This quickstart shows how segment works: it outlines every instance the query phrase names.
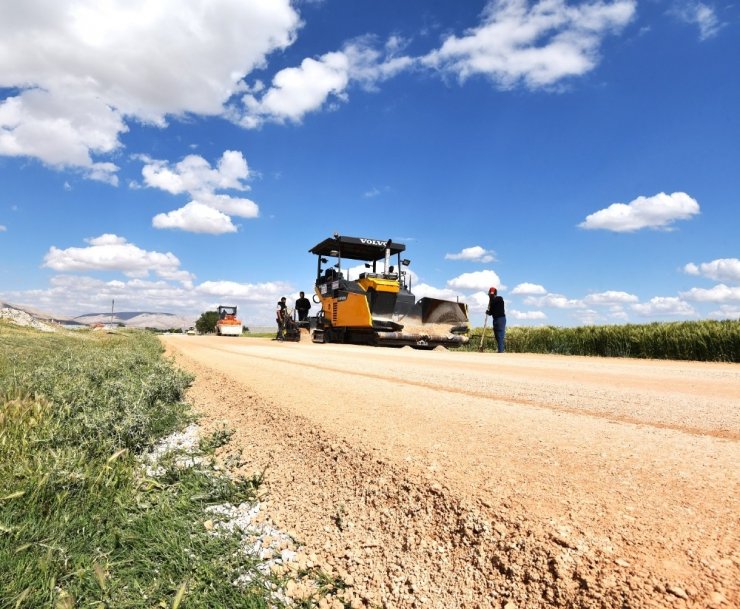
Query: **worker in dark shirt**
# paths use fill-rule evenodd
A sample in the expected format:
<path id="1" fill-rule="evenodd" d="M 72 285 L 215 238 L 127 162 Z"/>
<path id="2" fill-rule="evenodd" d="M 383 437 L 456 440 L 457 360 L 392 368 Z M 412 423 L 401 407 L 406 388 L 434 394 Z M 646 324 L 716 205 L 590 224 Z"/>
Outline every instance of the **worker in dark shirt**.
<path id="1" fill-rule="evenodd" d="M 504 299 L 497 294 L 497 288 L 491 287 L 489 290 L 489 305 L 486 314 L 492 316 L 492 325 L 497 344 L 499 354 L 504 352 L 504 346 L 506 327 L 506 320 Z"/>
<path id="2" fill-rule="evenodd" d="M 284 332 L 286 320 L 288 315 L 286 303 L 286 297 L 282 297 L 280 301 L 278 301 L 276 309 L 276 321 L 278 329 L 275 339 L 280 341 L 284 340 Z"/>
<path id="3" fill-rule="evenodd" d="M 296 300 L 295 304 L 295 308 L 297 312 L 298 317 L 298 321 L 306 321 L 311 305 L 310 301 L 305 297 L 305 293 L 301 290 L 299 299 Z"/>

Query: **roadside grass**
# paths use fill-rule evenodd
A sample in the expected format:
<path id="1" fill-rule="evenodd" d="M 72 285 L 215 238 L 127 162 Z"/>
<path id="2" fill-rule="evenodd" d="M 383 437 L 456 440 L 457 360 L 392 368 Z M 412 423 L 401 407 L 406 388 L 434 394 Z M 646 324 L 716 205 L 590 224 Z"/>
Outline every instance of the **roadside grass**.
<path id="1" fill-rule="evenodd" d="M 683 322 L 597 326 L 585 326 L 569 328 L 557 327 L 508 327 L 506 333 L 506 352 L 544 353 L 572 355 L 643 358 L 706 361 L 740 362 L 740 320 L 714 321 L 713 320 Z M 470 333 L 470 342 L 463 349 L 469 351 L 478 351 L 483 328 L 477 327 Z M 483 347 L 484 351 L 495 351 L 496 347 L 491 328 L 487 327 Z"/>
<path id="2" fill-rule="evenodd" d="M 172 454 L 162 460 L 157 476 L 148 475 L 141 458 L 156 441 L 193 421 L 182 395 L 192 379 L 162 358 L 161 343 L 147 332 L 44 334 L 0 323 L 0 609 L 52 607 L 56 609 L 79 607 L 247 608 L 280 607 L 280 602 L 268 594 L 269 583 L 249 557 L 239 550 L 239 535 L 209 533 L 214 516 L 203 512 L 208 505 L 254 501 L 259 480 L 236 479 L 215 474 L 206 455 L 201 465 L 182 468 Z M 221 431 L 203 442 L 210 451 L 228 439 Z M 247 588 L 232 584 L 247 573 Z"/>

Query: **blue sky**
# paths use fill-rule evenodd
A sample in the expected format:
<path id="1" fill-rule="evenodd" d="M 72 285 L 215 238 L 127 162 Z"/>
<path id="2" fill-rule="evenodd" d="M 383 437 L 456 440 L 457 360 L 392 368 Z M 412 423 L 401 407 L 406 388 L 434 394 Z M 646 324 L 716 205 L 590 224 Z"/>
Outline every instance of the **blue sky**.
<path id="1" fill-rule="evenodd" d="M 197 315 L 220 304 L 237 304 L 246 324 L 271 323 L 277 299 L 312 291 L 316 262 L 307 249 L 334 233 L 405 242 L 416 295 L 458 298 L 469 304 L 473 323 L 482 324 L 488 286 L 496 285 L 506 300 L 510 325 L 573 325 L 740 317 L 740 12 L 736 4 L 688 1 L 527 2 L 338 0 L 290 2 L 286 0 L 66 0 L 8 0 L 0 6 L 0 300 L 71 316 L 117 308 Z"/>

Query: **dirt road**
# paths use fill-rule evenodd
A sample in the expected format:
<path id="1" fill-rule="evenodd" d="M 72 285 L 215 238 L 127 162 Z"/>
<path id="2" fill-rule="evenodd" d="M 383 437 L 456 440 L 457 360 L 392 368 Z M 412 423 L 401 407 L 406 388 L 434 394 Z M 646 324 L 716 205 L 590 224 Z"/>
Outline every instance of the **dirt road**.
<path id="1" fill-rule="evenodd" d="M 740 365 L 391 349 L 209 337 L 167 336 L 164 341 L 178 363 L 198 375 L 190 397 L 212 427 L 222 421 L 236 431 L 223 457 L 235 462 L 239 450 L 241 467 L 249 473 L 265 469 L 272 519 L 303 542 L 311 562 L 350 584 L 352 606 L 524 608 L 549 607 L 740 607 Z"/>

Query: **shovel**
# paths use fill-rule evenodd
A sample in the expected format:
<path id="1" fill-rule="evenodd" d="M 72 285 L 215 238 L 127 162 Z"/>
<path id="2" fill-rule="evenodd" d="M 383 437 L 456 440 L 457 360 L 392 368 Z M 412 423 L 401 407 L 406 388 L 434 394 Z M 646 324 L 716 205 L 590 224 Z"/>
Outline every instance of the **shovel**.
<path id="1" fill-rule="evenodd" d="M 479 347 L 478 351 L 481 352 L 483 351 L 483 346 L 486 329 L 487 325 L 488 316 L 487 313 L 484 319 L 484 324 Z"/>

